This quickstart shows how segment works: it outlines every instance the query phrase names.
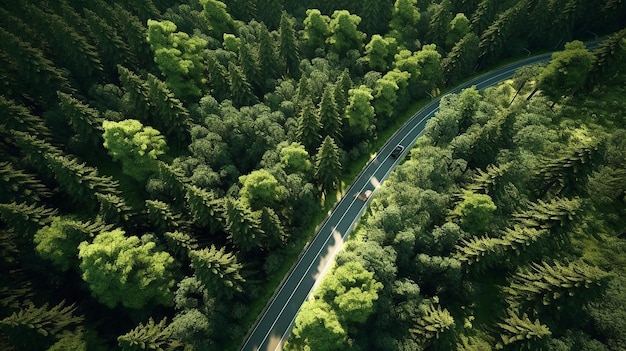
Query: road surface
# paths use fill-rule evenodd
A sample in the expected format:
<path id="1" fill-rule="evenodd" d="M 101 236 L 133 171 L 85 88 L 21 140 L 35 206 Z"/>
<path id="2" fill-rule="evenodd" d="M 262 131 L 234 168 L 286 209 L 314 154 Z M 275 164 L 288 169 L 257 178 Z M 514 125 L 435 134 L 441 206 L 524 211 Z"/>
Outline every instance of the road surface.
<path id="1" fill-rule="evenodd" d="M 369 190 L 373 191 L 380 186 L 400 160 L 408 151 L 423 132 L 427 121 L 438 111 L 440 96 L 421 109 L 389 139 L 376 155 L 364 168 L 325 221 L 275 294 L 250 333 L 241 349 L 243 351 L 278 351 L 289 334 L 299 308 L 309 295 L 317 281 L 330 265 L 344 240 L 360 217 L 370 199 L 360 200 L 357 196 Z M 447 93 L 458 93 L 463 89 L 474 85 L 481 90 L 512 77 L 515 70 L 523 66 L 549 60 L 551 53 L 530 57 L 486 73 L 458 86 Z M 397 159 L 388 157 L 397 144 L 405 146 L 403 154 Z"/>

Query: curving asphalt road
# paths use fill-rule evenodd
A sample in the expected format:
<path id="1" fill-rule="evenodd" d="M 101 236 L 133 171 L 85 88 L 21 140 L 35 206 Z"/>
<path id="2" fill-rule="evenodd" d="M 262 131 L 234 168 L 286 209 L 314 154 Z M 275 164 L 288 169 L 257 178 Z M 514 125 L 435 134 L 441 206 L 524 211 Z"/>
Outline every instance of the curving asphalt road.
<path id="1" fill-rule="evenodd" d="M 387 141 L 377 154 L 364 168 L 325 221 L 270 301 L 242 346 L 241 351 L 279 351 L 290 332 L 300 307 L 314 288 L 316 283 L 330 265 L 345 239 L 361 216 L 369 200 L 361 201 L 355 196 L 369 190 L 374 191 L 386 179 L 402 157 L 395 159 L 388 157 L 397 144 L 405 146 L 404 153 L 410 149 L 424 130 L 426 123 L 438 110 L 441 97 L 438 97 L 421 109 Z M 457 93 L 466 88 L 474 85 L 481 90 L 512 77 L 515 70 L 523 66 L 549 60 L 551 53 L 530 57 L 486 73 L 456 87 L 448 93 Z"/>

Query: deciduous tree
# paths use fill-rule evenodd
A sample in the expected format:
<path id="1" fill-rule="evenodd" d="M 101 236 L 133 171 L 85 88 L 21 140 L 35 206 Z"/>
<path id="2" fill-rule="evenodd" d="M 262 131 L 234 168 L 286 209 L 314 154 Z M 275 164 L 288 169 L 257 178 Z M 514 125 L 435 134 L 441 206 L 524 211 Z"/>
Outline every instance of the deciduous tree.
<path id="1" fill-rule="evenodd" d="M 156 250 L 156 244 L 151 241 L 144 242 L 139 238 L 135 236 L 126 237 L 124 232 L 120 228 L 110 231 L 105 231 L 96 236 L 92 243 L 82 242 L 78 247 L 82 277 L 88 284 L 92 293 L 97 299 L 108 307 L 113 308 L 120 304 L 128 308 L 139 309 L 150 303 L 168 305 L 172 303 L 172 289 L 175 283 L 173 277 L 173 258 L 166 252 Z"/>

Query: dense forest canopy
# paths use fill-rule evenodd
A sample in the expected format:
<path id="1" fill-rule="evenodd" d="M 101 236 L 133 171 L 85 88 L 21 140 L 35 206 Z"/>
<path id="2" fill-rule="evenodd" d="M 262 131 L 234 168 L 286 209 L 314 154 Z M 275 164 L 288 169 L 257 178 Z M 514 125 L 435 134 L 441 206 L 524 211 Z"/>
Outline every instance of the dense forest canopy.
<path id="1" fill-rule="evenodd" d="M 280 276 L 301 248 L 327 203 L 341 190 L 342 172 L 371 152 L 379 133 L 394 125 L 413 101 L 432 97 L 471 74 L 515 55 L 558 48 L 574 39 L 615 32 L 623 27 L 626 7 L 623 1 L 539 0 L 507 1 L 414 0 L 374 1 L 191 0 L 185 1 L 29 0 L 0 4 L 0 242 L 3 273 L 0 279 L 0 346 L 3 350 L 236 349 Z M 430 222 L 419 230 L 436 230 L 441 241 L 420 243 L 422 236 L 402 230 L 413 225 L 379 195 L 367 220 L 390 216 L 378 234 L 399 244 L 372 241 L 362 252 L 389 251 L 378 269 L 359 261 L 337 267 L 334 286 L 350 290 L 357 280 L 363 290 L 352 296 L 363 303 L 360 310 L 332 289 L 319 293 L 342 309 L 341 320 L 325 307 L 321 316 L 337 327 L 332 335 L 339 346 L 349 339 L 363 346 L 351 326 L 371 323 L 371 316 L 393 300 L 380 298 L 393 289 L 410 305 L 400 318 L 418 319 L 410 328 L 418 336 L 394 335 L 379 339 L 387 348 L 401 349 L 412 340 L 453 340 L 460 313 L 445 302 L 449 282 L 432 283 L 428 277 L 466 283 L 461 273 L 477 268 L 463 249 L 476 240 L 491 240 L 494 262 L 503 259 L 509 231 L 541 237 L 569 224 L 576 213 L 595 213 L 582 191 L 601 194 L 598 205 L 612 209 L 612 190 L 623 190 L 623 164 L 616 152 L 619 135 L 595 139 L 594 132 L 623 128 L 619 118 L 603 117 L 591 126 L 568 126 L 566 135 L 552 131 L 548 100 L 561 113 L 568 110 L 557 102 L 582 91 L 607 93 L 598 83 L 617 74 L 624 50 L 622 31 L 609 38 L 593 55 L 574 42 L 546 68 L 520 73 L 515 84 L 542 89 L 527 105 L 517 103 L 508 109 L 502 103 L 518 85 L 485 97 L 473 90 L 443 100 L 450 117 L 437 119 L 411 160 L 423 153 L 432 171 L 418 167 L 433 187 L 422 184 L 413 210 Z M 514 290 L 532 276 L 571 274 L 584 280 L 589 271 L 606 290 L 607 304 L 621 304 L 620 282 L 599 253 L 584 251 L 596 260 L 544 261 L 515 272 L 506 286 Z M 549 227 L 507 227 L 507 215 L 517 215 L 521 224 L 547 209 L 557 212 Z M 555 332 L 550 320 L 529 311 L 512 311 L 507 320 L 536 322 L 539 333 Z M 540 295 L 521 291 L 511 304 L 525 305 Z M 508 154 L 483 141 L 495 138 L 499 143 L 516 142 Z M 608 305 L 590 307 L 589 314 L 599 321 Z M 598 326 L 604 334 L 614 331 L 613 318 Z M 560 143 L 569 145 L 556 159 L 538 159 L 561 149 Z M 545 162 L 544 171 L 531 177 L 533 162 Z M 414 257 L 420 244 L 436 251 Z M 472 177 L 484 179 L 480 189 L 470 188 Z M 609 223 L 577 222 L 610 229 Z M 427 326 L 440 319 L 441 333 Z M 531 111 L 519 119 L 512 109 Z M 586 161 L 601 157 L 603 168 Z M 453 112 L 460 104 L 465 108 L 459 117 Z M 574 333 L 564 343 L 586 336 Z M 589 115 L 601 113 L 583 104 Z M 619 209 L 605 214 L 619 219 Z M 582 239 L 566 241 L 582 246 Z M 504 175 L 513 179 L 498 184 Z M 485 341 L 474 337 L 469 344 Z"/>

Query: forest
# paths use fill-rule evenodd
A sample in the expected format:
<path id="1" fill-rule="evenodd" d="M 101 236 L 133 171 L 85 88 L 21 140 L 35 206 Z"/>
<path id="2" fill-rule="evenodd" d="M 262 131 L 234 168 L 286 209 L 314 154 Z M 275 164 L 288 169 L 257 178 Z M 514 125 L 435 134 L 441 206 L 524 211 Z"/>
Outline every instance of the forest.
<path id="1" fill-rule="evenodd" d="M 292 349 L 458 350 L 527 349 L 625 350 L 623 237 L 625 176 L 624 75 L 626 8 L 624 1 L 558 0 L 332 0 L 140 0 L 31 0 L 0 3 L 0 262 L 0 350 L 236 350 L 280 281 L 357 169 L 420 101 L 428 101 L 472 75 L 519 56 L 565 48 L 549 65 L 520 70 L 513 81 L 482 93 L 472 89 L 443 98 L 442 108 L 408 158 L 375 196 L 362 223 L 313 302 L 303 308 L 288 347 Z M 578 41 L 606 36 L 592 53 Z"/>

